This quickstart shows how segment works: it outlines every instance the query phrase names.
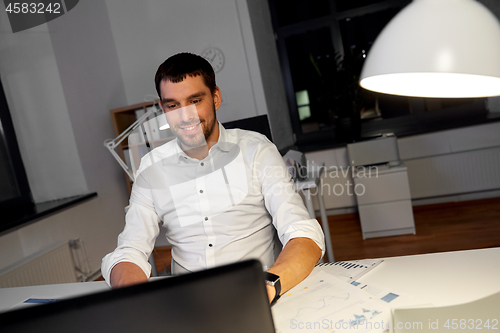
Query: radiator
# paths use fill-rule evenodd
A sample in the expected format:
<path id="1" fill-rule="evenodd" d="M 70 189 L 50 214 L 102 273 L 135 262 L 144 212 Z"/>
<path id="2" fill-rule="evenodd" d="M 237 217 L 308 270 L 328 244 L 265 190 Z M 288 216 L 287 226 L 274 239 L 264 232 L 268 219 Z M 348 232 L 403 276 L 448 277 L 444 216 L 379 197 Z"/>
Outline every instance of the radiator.
<path id="1" fill-rule="evenodd" d="M 11 287 L 16 287 L 36 285 L 65 283 L 78 282 L 78 276 L 69 242 L 55 244 L 55 245 L 49 248 L 34 254 L 12 265 L 0 270 L 0 288 Z"/>
<path id="2" fill-rule="evenodd" d="M 408 174 L 412 199 L 416 199 L 492 190 L 500 189 L 500 147 L 469 151 L 405 161 L 404 162 L 408 169 Z"/>

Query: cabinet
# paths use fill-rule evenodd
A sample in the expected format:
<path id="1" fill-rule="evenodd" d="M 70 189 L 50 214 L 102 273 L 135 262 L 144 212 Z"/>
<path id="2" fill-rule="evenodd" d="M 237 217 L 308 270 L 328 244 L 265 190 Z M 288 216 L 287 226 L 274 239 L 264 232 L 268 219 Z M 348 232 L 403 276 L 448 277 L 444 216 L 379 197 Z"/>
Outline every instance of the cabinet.
<path id="1" fill-rule="evenodd" d="M 158 127 L 153 127 L 154 116 L 150 116 L 141 128 L 133 132 L 120 143 L 117 148 L 117 152 L 121 159 L 126 162 L 127 166 L 134 172 L 137 170 L 140 160 L 144 153 L 175 138 L 170 130 L 163 131 L 159 131 Z M 133 124 L 137 119 L 143 115 L 159 101 L 155 100 L 150 102 L 145 102 L 110 110 L 110 114 L 115 135 L 117 137 Z M 132 186 L 132 182 L 127 174 L 124 172 L 125 180 L 130 194 Z M 135 153 L 130 154 L 131 150 Z M 138 133 L 142 131 L 145 133 Z M 153 134 L 158 133 L 158 135 Z"/>
<path id="2" fill-rule="evenodd" d="M 402 165 L 391 167 L 385 165 L 369 170 L 371 171 L 368 177 L 357 177 L 355 171 L 354 181 L 363 237 L 363 239 L 377 237 L 389 236 L 405 234 L 415 234 L 415 228 L 406 166 Z"/>
<path id="3" fill-rule="evenodd" d="M 415 228 L 407 170 L 406 166 L 400 161 L 397 139 L 393 134 L 389 133 L 380 136 L 374 139 L 351 144 L 347 146 L 352 169 L 355 193 L 360 217 L 363 239 L 369 238 L 407 234 L 415 234 Z"/>

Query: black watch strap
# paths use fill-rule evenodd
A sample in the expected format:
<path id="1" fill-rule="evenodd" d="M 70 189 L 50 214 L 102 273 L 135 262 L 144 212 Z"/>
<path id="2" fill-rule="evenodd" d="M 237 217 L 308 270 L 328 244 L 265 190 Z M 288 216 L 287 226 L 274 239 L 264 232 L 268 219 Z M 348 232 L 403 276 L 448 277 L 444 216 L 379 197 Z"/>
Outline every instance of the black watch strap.
<path id="1" fill-rule="evenodd" d="M 281 288 L 281 284 L 280 277 L 277 275 L 267 272 L 266 273 L 266 283 L 267 285 L 274 286 L 276 292 L 274 297 L 271 303 L 271 307 L 280 298 Z"/>

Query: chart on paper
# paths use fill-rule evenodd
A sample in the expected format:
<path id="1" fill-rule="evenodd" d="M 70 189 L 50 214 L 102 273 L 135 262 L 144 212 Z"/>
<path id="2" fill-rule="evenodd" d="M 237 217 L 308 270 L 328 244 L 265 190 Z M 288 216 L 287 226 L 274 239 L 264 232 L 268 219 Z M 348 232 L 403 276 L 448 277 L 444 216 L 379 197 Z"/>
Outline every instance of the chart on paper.
<path id="1" fill-rule="evenodd" d="M 296 332 L 332 332 L 336 331 L 363 332 L 382 332 L 387 329 L 390 321 L 390 310 L 387 304 L 365 292 L 325 272 L 321 271 L 307 279 L 282 296 L 278 302 L 272 309 L 276 329 L 278 333 Z"/>
<path id="2" fill-rule="evenodd" d="M 352 281 L 358 279 L 365 274 L 383 262 L 383 259 L 363 259 L 365 260 L 343 261 L 323 263 L 316 264 L 314 271 L 318 271 L 327 270 L 328 273 L 336 277 L 345 281 Z"/>

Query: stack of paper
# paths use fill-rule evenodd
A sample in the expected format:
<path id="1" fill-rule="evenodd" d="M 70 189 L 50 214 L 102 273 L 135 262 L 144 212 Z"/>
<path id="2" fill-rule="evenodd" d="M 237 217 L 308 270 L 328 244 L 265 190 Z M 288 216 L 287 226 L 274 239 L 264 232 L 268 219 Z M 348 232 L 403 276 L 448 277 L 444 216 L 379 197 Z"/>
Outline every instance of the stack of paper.
<path id="1" fill-rule="evenodd" d="M 320 271 L 309 277 L 292 289 L 284 294 L 272 308 L 274 322 L 278 333 L 295 332 L 367 332 L 382 332 L 386 331 L 391 321 L 391 312 L 388 304 L 360 289 L 323 271 Z"/>

